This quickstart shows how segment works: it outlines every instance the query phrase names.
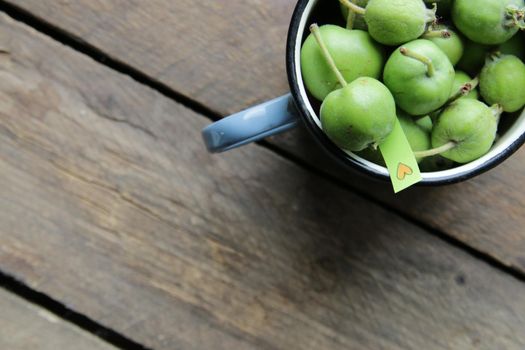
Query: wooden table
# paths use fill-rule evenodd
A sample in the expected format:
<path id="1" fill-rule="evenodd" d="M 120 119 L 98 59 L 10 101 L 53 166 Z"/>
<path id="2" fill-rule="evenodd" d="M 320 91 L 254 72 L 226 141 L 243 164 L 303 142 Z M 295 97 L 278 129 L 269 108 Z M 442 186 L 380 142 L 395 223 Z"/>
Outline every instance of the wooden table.
<path id="1" fill-rule="evenodd" d="M 14 349 L 368 349 L 525 349 L 525 149 L 497 168 L 469 182 L 438 188 L 416 188 L 394 197 L 390 187 L 341 170 L 319 150 L 303 129 L 220 155 L 207 154 L 200 139 L 200 129 L 220 117 L 287 92 L 284 64 L 285 37 L 294 2 L 290 0 L 230 0 L 199 2 L 184 0 L 0 0 L 0 285 L 0 349 Z"/>

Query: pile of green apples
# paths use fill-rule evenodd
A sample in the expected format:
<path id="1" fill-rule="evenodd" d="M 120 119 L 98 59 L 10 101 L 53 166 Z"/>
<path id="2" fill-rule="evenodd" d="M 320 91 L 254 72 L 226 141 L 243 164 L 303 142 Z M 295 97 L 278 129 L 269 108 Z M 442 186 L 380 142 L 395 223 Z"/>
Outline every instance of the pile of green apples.
<path id="1" fill-rule="evenodd" d="M 423 171 L 438 171 L 473 161 L 487 153 L 496 140 L 499 122 L 504 112 L 509 113 L 520 111 L 525 106 L 525 47 L 520 30 L 525 28 L 525 0 L 339 0 L 346 27 L 330 24 L 319 26 L 313 23 L 301 51 L 301 67 L 303 80 L 310 94 L 322 103 L 319 112 L 322 129 L 331 140 L 342 149 L 355 153 L 380 165 L 385 165 L 378 147 L 392 131 L 397 117 Z"/>

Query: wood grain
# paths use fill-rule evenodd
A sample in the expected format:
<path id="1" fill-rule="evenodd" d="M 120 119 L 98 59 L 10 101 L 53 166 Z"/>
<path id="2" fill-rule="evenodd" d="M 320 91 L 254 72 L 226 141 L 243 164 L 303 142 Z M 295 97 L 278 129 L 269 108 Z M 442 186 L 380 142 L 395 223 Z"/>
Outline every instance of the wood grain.
<path id="1" fill-rule="evenodd" d="M 59 11 L 66 27 L 76 27 L 75 33 L 84 41 L 97 43 L 103 41 L 114 48 L 110 55 L 116 54 L 115 59 L 143 68 L 144 62 L 148 61 L 147 73 L 156 79 L 173 87 L 190 97 L 205 101 L 212 109 L 234 111 L 241 105 L 263 101 L 276 94 L 284 94 L 287 90 L 286 76 L 284 66 L 284 52 L 289 19 L 296 2 L 287 0 L 259 0 L 245 1 L 239 0 L 199 2 L 187 0 L 153 0 L 146 3 L 141 0 L 53 1 L 23 1 L 15 4 L 30 9 L 34 6 L 40 16 L 52 20 L 54 12 Z M 81 17 L 90 18 L 84 22 Z"/>
<path id="2" fill-rule="evenodd" d="M 73 325 L 63 321 L 56 316 L 41 308 L 27 302 L 12 294 L 0 288 L 0 308 L 1 312 L 0 323 L 0 348 L 7 350 L 53 350 L 64 349 L 87 350 L 110 350 L 115 348 L 90 334 L 85 332 Z"/>
<path id="3" fill-rule="evenodd" d="M 0 45 L 5 52 L 0 61 L 0 267 L 10 274 L 102 324 L 154 349 L 497 349 L 523 349 L 525 345 L 525 288 L 524 284 L 375 205 L 312 174 L 254 144 L 218 157 L 206 153 L 198 133 L 208 120 L 165 97 L 0 14 Z"/>
<path id="4" fill-rule="evenodd" d="M 496 168 L 471 180 L 462 183 L 440 187 L 416 187 L 394 195 L 390 184 L 366 178 L 360 174 L 343 169 L 334 163 L 311 142 L 311 137 L 303 129 L 273 139 L 275 143 L 285 144 L 298 151 L 294 155 L 307 160 L 311 165 L 318 166 L 321 170 L 359 192 L 379 201 L 425 225 L 438 230 L 490 256 L 521 274 L 525 274 L 525 192 L 521 189 L 525 182 L 525 149 L 520 149 L 510 158 Z"/>
<path id="5" fill-rule="evenodd" d="M 204 5 L 189 0 L 151 0 L 145 7 L 142 1 L 102 0 L 98 1 L 82 0 L 71 1 L 7 0 L 12 3 L 95 46 L 114 58 L 130 65 L 179 92 L 225 115 L 284 93 L 287 89 L 284 68 L 285 37 L 294 2 L 290 0 L 248 1 L 237 0 L 209 2 Z M 525 151 L 521 151 L 497 169 L 466 183 L 440 188 L 413 189 L 395 197 L 388 184 L 376 183 L 339 168 L 318 147 L 302 128 L 293 132 L 271 139 L 272 143 L 301 160 L 345 182 L 354 189 L 366 193 L 380 201 L 493 257 L 508 266 L 525 274 L 525 195 L 522 190 L 525 179 Z"/>

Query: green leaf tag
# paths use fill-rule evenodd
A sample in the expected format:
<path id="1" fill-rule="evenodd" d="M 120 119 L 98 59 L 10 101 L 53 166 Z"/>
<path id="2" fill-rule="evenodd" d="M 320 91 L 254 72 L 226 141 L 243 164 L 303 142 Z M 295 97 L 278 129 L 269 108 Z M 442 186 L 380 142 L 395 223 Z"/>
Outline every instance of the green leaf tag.
<path id="1" fill-rule="evenodd" d="M 398 120 L 397 119 L 393 130 L 385 140 L 379 147 L 388 169 L 395 194 L 421 181 L 422 180 L 420 171 L 416 159 L 402 128 Z"/>

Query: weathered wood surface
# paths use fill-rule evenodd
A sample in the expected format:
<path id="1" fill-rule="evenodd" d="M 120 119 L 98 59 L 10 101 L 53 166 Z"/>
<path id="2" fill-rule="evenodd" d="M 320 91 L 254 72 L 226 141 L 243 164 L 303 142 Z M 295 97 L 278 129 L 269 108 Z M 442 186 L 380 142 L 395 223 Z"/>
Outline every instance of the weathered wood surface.
<path id="1" fill-rule="evenodd" d="M 218 157 L 205 153 L 198 132 L 209 121 L 161 95 L 0 14 L 0 127 L 0 267 L 36 290 L 42 291 L 102 324 L 154 349 L 457 349 L 523 349 L 525 345 L 525 284 L 359 197 L 330 183 L 254 144 Z"/>
<path id="2" fill-rule="evenodd" d="M 236 0 L 198 2 L 187 0 L 100 0 L 96 1 L 86 0 L 62 1 L 16 0 L 7 2 L 29 11 L 57 26 L 71 32 L 82 40 L 100 47 L 112 57 L 138 68 L 157 80 L 221 113 L 235 112 L 241 107 L 266 100 L 288 91 L 284 62 L 286 35 L 291 15 L 296 2 L 292 0 L 254 0 L 250 1 Z"/>
<path id="3" fill-rule="evenodd" d="M 328 163 L 326 155 L 320 152 L 317 146 L 311 143 L 310 137 L 304 129 L 297 132 L 283 135 L 279 138 L 284 140 L 282 144 L 293 145 L 293 149 L 300 150 L 301 157 L 308 160 L 312 164 L 325 164 L 322 170 L 336 177 L 361 193 L 365 193 L 425 224 L 449 235 L 491 256 L 497 260 L 521 273 L 525 273 L 525 193 L 523 189 L 525 182 L 525 149 L 521 149 L 498 167 L 469 181 L 443 187 L 416 187 L 398 194 L 393 194 L 390 185 L 363 177 L 340 168 L 336 164 Z"/>
<path id="4" fill-rule="evenodd" d="M 115 348 L 90 334 L 60 319 L 56 316 L 41 308 L 29 303 L 10 293 L 0 288 L 0 349 L 7 350 L 59 350 L 64 349 L 87 350 L 110 350 Z"/>
<path id="5" fill-rule="evenodd" d="M 153 0 L 149 2 L 108 0 L 94 2 L 89 0 L 65 1 L 7 0 L 12 3 L 79 37 L 115 58 L 132 66 L 181 93 L 223 114 L 231 113 L 283 93 L 287 90 L 284 65 L 285 36 L 294 0 L 248 1 L 235 0 L 200 3 L 184 0 Z M 271 142 L 309 163 L 341 179 L 354 188 L 367 193 L 407 214 L 488 254 L 520 271 L 525 273 L 525 195 L 522 189 L 525 179 L 525 151 L 521 151 L 497 169 L 466 183 L 442 188 L 412 190 L 395 197 L 388 184 L 378 184 L 337 168 L 319 149 L 303 129 L 271 139 Z"/>

